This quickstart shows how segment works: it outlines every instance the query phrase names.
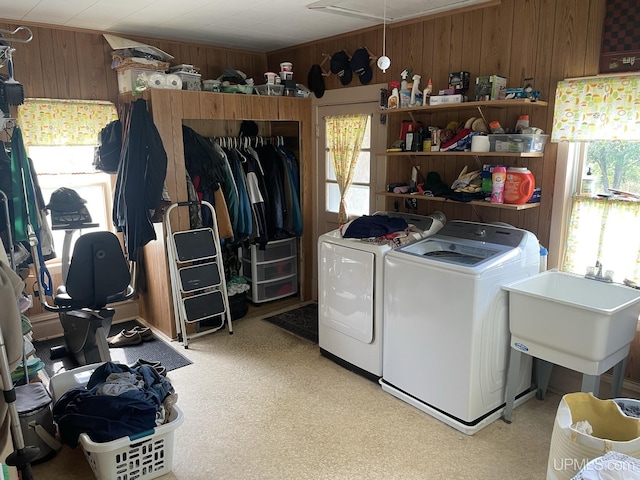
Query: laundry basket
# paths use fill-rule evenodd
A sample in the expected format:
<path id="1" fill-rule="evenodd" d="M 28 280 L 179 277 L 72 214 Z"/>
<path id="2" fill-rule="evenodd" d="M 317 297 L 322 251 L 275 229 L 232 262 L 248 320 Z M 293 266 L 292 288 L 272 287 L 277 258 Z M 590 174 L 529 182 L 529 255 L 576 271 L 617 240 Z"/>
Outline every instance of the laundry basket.
<path id="1" fill-rule="evenodd" d="M 183 423 L 184 417 L 178 406 L 174 405 L 168 422 L 150 431 L 144 432 L 136 437 L 124 437 L 109 442 L 97 443 L 92 441 L 87 434 L 81 434 L 78 440 L 97 480 L 147 480 L 156 478 L 167 473 L 172 470 L 174 431 Z"/>
<path id="2" fill-rule="evenodd" d="M 78 441 L 97 480 L 151 480 L 172 471 L 174 432 L 184 421 L 183 413 L 177 405 L 172 405 L 169 421 L 162 425 L 133 436 L 123 437 L 107 442 L 93 442 L 88 435 L 84 433 L 80 434 Z M 58 399 L 68 390 L 75 387 L 86 385 L 92 373 L 101 363 L 98 363 L 79 367 L 75 369 L 55 375 L 51 378 L 50 385 L 54 400 Z"/>

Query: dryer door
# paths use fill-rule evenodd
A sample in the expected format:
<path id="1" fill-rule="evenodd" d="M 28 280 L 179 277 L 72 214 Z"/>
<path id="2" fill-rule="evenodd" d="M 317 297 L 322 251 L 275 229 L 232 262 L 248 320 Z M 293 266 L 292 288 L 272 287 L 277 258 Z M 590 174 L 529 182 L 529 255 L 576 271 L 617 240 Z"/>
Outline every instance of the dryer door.
<path id="1" fill-rule="evenodd" d="M 319 258 L 320 262 L 319 271 L 319 317 L 321 329 L 331 329 L 353 338 L 364 343 L 371 343 L 373 339 L 374 311 L 374 295 L 375 255 L 371 252 L 367 252 L 329 243 L 322 242 Z"/>

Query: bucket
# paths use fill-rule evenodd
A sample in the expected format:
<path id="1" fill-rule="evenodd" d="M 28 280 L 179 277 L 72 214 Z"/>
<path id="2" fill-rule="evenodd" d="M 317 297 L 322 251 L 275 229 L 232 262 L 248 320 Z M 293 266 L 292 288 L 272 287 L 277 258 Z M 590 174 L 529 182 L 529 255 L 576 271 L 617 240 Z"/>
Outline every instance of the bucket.
<path id="1" fill-rule="evenodd" d="M 525 204 L 530 200 L 533 194 L 535 186 L 535 181 L 532 173 L 526 167 L 511 167 L 507 169 L 506 179 L 504 189 L 504 203 L 509 204 Z"/>
<path id="2" fill-rule="evenodd" d="M 290 62 L 284 62 L 280 63 L 281 72 L 292 72 L 293 64 Z"/>
<path id="3" fill-rule="evenodd" d="M 271 85 L 275 84 L 275 82 L 276 74 L 273 72 L 265 72 L 264 75 L 266 84 L 271 84 Z"/>

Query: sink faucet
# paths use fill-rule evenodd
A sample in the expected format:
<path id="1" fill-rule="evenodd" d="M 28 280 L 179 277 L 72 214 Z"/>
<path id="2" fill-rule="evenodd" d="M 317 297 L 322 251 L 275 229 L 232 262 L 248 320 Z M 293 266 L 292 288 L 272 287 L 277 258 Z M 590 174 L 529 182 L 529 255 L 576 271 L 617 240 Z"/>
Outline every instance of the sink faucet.
<path id="1" fill-rule="evenodd" d="M 593 267 L 589 267 L 585 278 L 596 280 L 609 283 L 612 283 L 612 279 L 610 275 L 603 276 L 602 271 L 602 264 L 598 259 L 595 264 L 595 268 Z"/>

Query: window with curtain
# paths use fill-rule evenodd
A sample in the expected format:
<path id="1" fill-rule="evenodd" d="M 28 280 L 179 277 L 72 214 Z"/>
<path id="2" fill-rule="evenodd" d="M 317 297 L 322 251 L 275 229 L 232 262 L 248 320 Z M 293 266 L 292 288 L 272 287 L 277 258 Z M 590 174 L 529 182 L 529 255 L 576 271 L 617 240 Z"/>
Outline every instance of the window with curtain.
<path id="1" fill-rule="evenodd" d="M 560 268 L 571 273 L 583 274 L 598 261 L 603 265 L 603 274 L 610 273 L 614 281 L 621 282 L 628 279 L 640 284 L 640 74 L 567 80 L 559 82 L 556 92 L 552 141 L 567 141 L 576 143 L 575 175 L 574 190 L 571 200 L 571 212 L 567 224 L 567 238 Z"/>
<path id="2" fill-rule="evenodd" d="M 338 211 L 338 223 L 342 225 L 348 221 L 348 214 L 357 215 L 369 214 L 370 153 L 370 127 L 371 115 L 363 114 L 329 116 L 325 118 L 327 146 L 327 176 L 326 187 L 327 211 Z"/>
<path id="3" fill-rule="evenodd" d="M 111 175 L 93 169 L 94 150 L 100 130 L 110 122 L 118 118 L 115 106 L 112 102 L 97 101 L 42 99 L 25 99 L 24 104 L 18 107 L 18 115 L 17 120 L 22 129 L 24 142 L 29 156 L 33 162 L 45 202 L 49 201 L 52 192 L 61 187 L 73 188 L 84 199 L 93 222 L 98 223 L 99 227 L 85 231 L 111 229 Z M 53 230 L 54 245 L 58 254 L 62 252 L 64 230 Z M 50 214 L 47 219 L 51 225 Z"/>

